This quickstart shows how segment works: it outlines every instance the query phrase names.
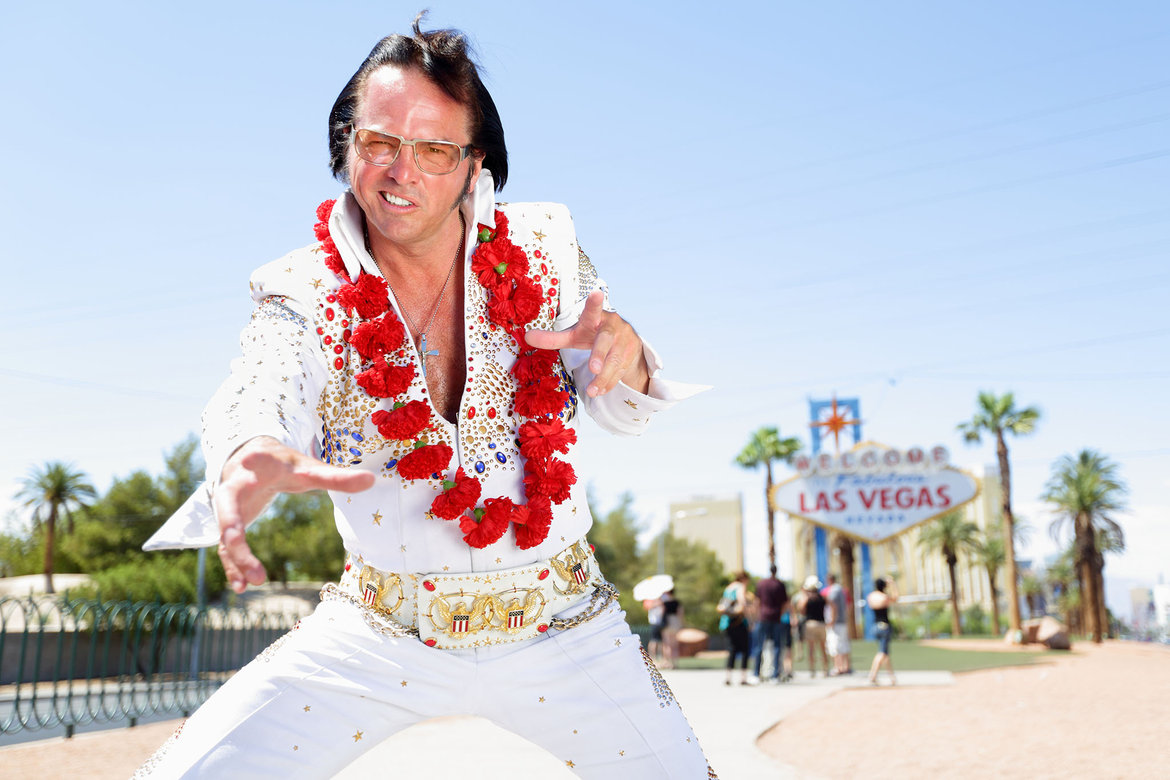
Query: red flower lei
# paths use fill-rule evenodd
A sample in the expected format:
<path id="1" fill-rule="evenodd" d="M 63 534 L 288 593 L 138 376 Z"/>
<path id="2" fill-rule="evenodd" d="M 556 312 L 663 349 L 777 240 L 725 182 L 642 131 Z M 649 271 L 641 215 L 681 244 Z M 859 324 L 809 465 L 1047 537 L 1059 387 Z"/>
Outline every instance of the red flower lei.
<path id="1" fill-rule="evenodd" d="M 495 211 L 495 228 L 477 225 L 478 245 L 472 256 L 471 269 L 487 293 L 488 320 L 514 337 L 518 353 L 512 372 L 519 386 L 513 404 L 516 414 L 527 419 L 518 426 L 518 441 L 524 464 L 525 503 L 519 505 L 504 497 L 486 498 L 478 508 L 482 484 L 459 467 L 454 480 L 443 480 L 443 491 L 432 501 L 431 514 L 446 520 L 458 520 L 466 544 L 481 549 L 503 538 L 509 526 L 514 526 L 519 549 L 533 548 L 546 540 L 552 521 L 552 504 L 566 501 L 577 476 L 569 464 L 552 456 L 567 452 L 577 436 L 558 416 L 570 398 L 556 370 L 560 358 L 556 351 L 534 349 L 524 341 L 525 328 L 538 316 L 546 291 L 528 276 L 529 262 L 524 250 L 507 239 L 508 222 L 503 212 Z M 335 201 L 330 199 L 319 205 L 314 232 L 323 249 L 325 265 L 344 282 L 333 298 L 355 322 L 342 336 L 368 364 L 354 379 L 369 396 L 394 399 L 406 392 L 417 373 L 408 355 L 407 331 L 390 306 L 385 280 L 362 272 L 351 281 L 327 226 Z M 429 404 L 423 401 L 395 402 L 391 410 L 377 410 L 370 419 L 384 438 L 411 442 L 412 450 L 396 462 L 402 479 L 437 478 L 449 468 L 454 452 L 447 444 L 428 444 L 427 432 L 438 432 Z"/>

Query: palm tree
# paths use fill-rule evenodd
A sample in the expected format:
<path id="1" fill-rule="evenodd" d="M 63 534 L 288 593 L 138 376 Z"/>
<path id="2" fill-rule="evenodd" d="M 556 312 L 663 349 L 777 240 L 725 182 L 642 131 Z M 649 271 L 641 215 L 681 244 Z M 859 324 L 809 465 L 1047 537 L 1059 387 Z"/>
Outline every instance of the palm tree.
<path id="1" fill-rule="evenodd" d="M 33 507 L 34 526 L 43 526 L 45 533 L 44 571 L 47 593 L 55 593 L 52 580 L 55 536 L 58 517 L 63 515 L 67 522 L 66 532 L 73 532 L 73 511 L 86 506 L 85 500 L 95 498 L 96 492 L 82 472 L 74 470 L 71 464 L 59 462 L 50 462 L 39 468 L 33 468 L 22 482 L 22 487 L 16 497 L 24 499 L 25 506 Z"/>
<path id="2" fill-rule="evenodd" d="M 998 635 L 1000 631 L 1000 618 L 999 614 L 997 578 L 999 569 L 1003 567 L 1006 559 L 1001 528 L 997 525 L 991 525 L 977 542 L 974 552 L 974 559 L 977 564 L 983 566 L 988 576 L 993 634 Z"/>
<path id="3" fill-rule="evenodd" d="M 958 429 L 964 436 L 966 441 L 976 443 L 981 440 L 981 434 L 985 432 L 995 437 L 1001 485 L 1004 545 L 1008 595 L 1010 628 L 1014 632 L 1020 630 L 1021 625 L 1014 540 L 1014 519 L 1011 507 L 1011 495 L 1010 464 L 1004 434 L 1009 433 L 1018 436 L 1032 433 L 1040 416 L 1040 411 L 1036 407 L 1016 408 L 1013 394 L 1009 392 L 1001 396 L 988 392 L 979 392 L 977 399 L 977 411 L 969 422 L 959 424 Z"/>
<path id="4" fill-rule="evenodd" d="M 776 566 L 774 523 L 774 513 L 771 496 L 773 484 L 772 461 L 788 461 L 802 448 L 802 443 L 796 438 L 782 438 L 777 427 L 761 427 L 752 433 L 748 443 L 735 458 L 735 462 L 745 468 L 754 468 L 760 465 L 765 466 L 765 506 L 767 514 L 767 526 L 770 566 Z"/>
<path id="5" fill-rule="evenodd" d="M 961 635 L 958 601 L 958 588 L 956 570 L 959 553 L 971 553 L 976 548 L 979 534 L 978 526 L 964 518 L 960 512 L 948 512 L 924 527 L 919 536 L 918 545 L 928 550 L 940 552 L 947 564 L 951 587 L 952 627 L 953 636 Z"/>
<path id="6" fill-rule="evenodd" d="M 1104 557 L 1098 542 L 1099 533 L 1111 547 L 1124 547 L 1124 535 L 1121 528 L 1111 515 L 1124 510 L 1127 488 L 1117 475 L 1118 466 L 1101 453 L 1086 448 L 1074 456 L 1064 456 L 1055 464 L 1042 498 L 1052 504 L 1057 515 L 1050 528 L 1055 538 L 1066 525 L 1072 525 L 1074 544 L 1074 561 L 1083 588 L 1082 613 L 1085 631 L 1091 635 L 1094 642 L 1101 642 L 1106 626 L 1103 586 Z"/>
<path id="7" fill-rule="evenodd" d="M 856 599 L 854 592 L 855 562 L 855 552 L 854 541 L 849 537 L 839 533 L 834 533 L 830 540 L 832 548 L 838 552 L 840 563 L 840 583 L 846 590 L 849 595 L 850 605 L 847 611 L 847 624 L 849 637 L 854 639 L 858 638 L 856 623 L 855 610 L 852 604 Z"/>

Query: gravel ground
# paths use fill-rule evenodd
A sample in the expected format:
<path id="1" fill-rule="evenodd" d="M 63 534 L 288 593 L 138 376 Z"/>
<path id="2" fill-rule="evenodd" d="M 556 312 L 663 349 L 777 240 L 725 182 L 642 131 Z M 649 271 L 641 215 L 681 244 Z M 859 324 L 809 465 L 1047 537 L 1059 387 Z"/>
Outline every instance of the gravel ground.
<path id="1" fill-rule="evenodd" d="M 807 706 L 765 733 L 757 743 L 764 752 L 794 769 L 796 776 L 810 778 L 981 777 L 1030 778 L 1129 778 L 1167 776 L 1167 727 L 1170 723 L 1170 648 L 1121 642 L 1077 643 L 1071 653 L 1051 663 L 957 674 L 955 686 L 940 688 L 887 687 L 843 690 Z M 955 640 L 937 646 L 997 650 L 1003 643 Z"/>

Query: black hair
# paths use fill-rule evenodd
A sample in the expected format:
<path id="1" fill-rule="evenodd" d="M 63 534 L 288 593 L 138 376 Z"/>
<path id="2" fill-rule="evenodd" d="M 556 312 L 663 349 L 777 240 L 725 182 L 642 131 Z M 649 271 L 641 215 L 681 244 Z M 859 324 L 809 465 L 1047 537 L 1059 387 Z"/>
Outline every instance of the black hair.
<path id="1" fill-rule="evenodd" d="M 874 587 L 876 591 L 883 592 L 885 590 L 887 583 L 885 579 L 879 577 L 875 579 L 874 583 Z"/>
<path id="2" fill-rule="evenodd" d="M 507 154 L 502 123 L 492 97 L 480 79 L 478 69 L 471 57 L 471 49 L 464 35 L 456 30 L 439 30 L 423 33 L 419 26 L 427 11 L 423 10 L 414 20 L 412 36 L 393 34 L 380 40 L 342 90 L 332 107 L 329 118 L 330 167 L 334 177 L 344 182 L 348 181 L 347 154 L 350 141 L 350 127 L 369 76 L 380 67 L 391 65 L 417 69 L 448 95 L 468 109 L 471 125 L 471 145 L 483 155 L 483 166 L 491 171 L 496 191 L 502 190 L 508 175 Z"/>

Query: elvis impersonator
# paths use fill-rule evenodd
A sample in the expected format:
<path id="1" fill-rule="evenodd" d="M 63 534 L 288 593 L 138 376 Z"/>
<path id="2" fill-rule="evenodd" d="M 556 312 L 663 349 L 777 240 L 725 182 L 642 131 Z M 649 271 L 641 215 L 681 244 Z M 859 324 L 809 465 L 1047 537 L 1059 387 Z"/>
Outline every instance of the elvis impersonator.
<path id="1" fill-rule="evenodd" d="M 328 489 L 348 557 L 338 584 L 325 586 L 319 608 L 221 687 L 139 771 L 140 777 L 329 777 L 390 735 L 430 717 L 463 713 L 482 716 L 542 746 L 581 778 L 700 778 L 715 777 L 671 692 L 633 634 L 584 537 L 592 524 L 584 487 L 572 464 L 582 410 L 612 433 L 640 435 L 653 415 L 703 388 L 659 378 L 660 359 L 608 304 L 606 288 L 576 240 L 569 212 L 559 203 L 496 203 L 508 172 L 502 124 L 460 32 L 422 32 L 416 19 L 412 36 L 392 35 L 380 41 L 339 95 L 328 120 L 332 171 L 349 189 L 316 209 L 315 242 L 257 270 L 250 279 L 255 310 L 241 337 L 242 353 L 203 416 L 208 482 L 147 544 L 147 549 L 216 545 L 230 585 L 237 592 L 264 581 L 264 569 L 246 544 L 245 529 L 278 493 Z"/>

